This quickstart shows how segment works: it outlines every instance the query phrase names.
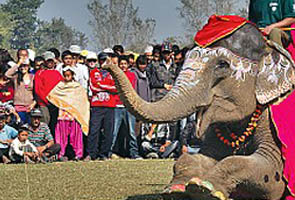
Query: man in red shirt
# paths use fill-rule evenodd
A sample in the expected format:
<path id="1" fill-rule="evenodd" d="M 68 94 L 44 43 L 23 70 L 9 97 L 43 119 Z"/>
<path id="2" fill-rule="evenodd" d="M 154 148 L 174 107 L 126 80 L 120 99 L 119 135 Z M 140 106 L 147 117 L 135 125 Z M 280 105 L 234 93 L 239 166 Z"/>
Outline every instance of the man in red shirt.
<path id="1" fill-rule="evenodd" d="M 139 154 L 136 135 L 135 131 L 135 127 L 136 119 L 132 114 L 128 112 L 120 98 L 118 94 L 115 97 L 116 99 L 115 120 L 113 136 L 112 148 L 112 150 L 116 142 L 117 136 L 119 132 L 122 122 L 124 122 L 126 127 L 127 127 L 127 138 L 130 156 L 130 158 L 135 159 L 142 159 L 139 155 Z M 129 64 L 129 57 L 127 56 L 120 56 L 119 59 L 119 66 L 128 78 L 132 85 L 135 90 L 136 88 L 137 82 L 136 75 L 132 72 L 130 72 L 128 68 Z"/>
<path id="2" fill-rule="evenodd" d="M 91 102 L 90 125 L 90 129 L 88 139 L 87 151 L 89 155 L 84 160 L 94 160 L 98 158 L 102 160 L 108 159 L 110 155 L 111 148 L 113 136 L 114 120 L 114 111 L 116 103 L 114 95 L 116 91 L 115 83 L 111 75 L 108 71 L 102 69 L 94 68 L 90 73 L 90 88 L 92 92 Z M 102 65 L 106 59 L 107 55 L 103 56 L 99 54 L 99 64 Z M 104 138 L 104 142 L 100 142 L 101 135 L 101 129 L 103 129 Z M 98 151 L 98 145 L 99 141 L 101 145 Z"/>

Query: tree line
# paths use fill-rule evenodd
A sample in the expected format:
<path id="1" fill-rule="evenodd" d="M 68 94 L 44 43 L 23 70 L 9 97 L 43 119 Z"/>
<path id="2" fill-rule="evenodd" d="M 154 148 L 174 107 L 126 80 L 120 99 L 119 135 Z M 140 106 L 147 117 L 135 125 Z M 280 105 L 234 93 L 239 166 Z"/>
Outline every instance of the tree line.
<path id="1" fill-rule="evenodd" d="M 63 50 L 67 49 L 72 44 L 77 44 L 83 48 L 87 48 L 89 40 L 85 34 L 66 24 L 64 19 L 60 17 L 54 18 L 49 21 L 40 20 L 37 15 L 38 10 L 44 2 L 44 0 L 8 0 L 4 3 L 0 4 L 0 44 L 2 48 L 12 49 L 27 48 L 35 49 L 41 52 L 53 47 Z M 92 33 L 94 40 L 95 48 L 102 49 L 118 44 L 122 44 L 128 49 L 132 49 L 133 51 L 142 52 L 147 45 L 155 42 L 154 37 L 154 33 L 156 25 L 156 20 L 151 18 L 144 19 L 138 15 L 138 7 L 134 6 L 133 0 L 90 0 L 87 6 L 87 8 L 91 16 L 89 23 L 92 29 Z M 247 10 L 248 0 L 241 2 L 237 0 L 179 0 L 179 6 L 176 8 L 178 15 L 183 21 L 183 27 L 185 30 L 185 35 L 176 37 L 172 35 L 165 40 L 184 44 L 191 42 L 194 35 L 207 21 L 209 16 L 213 14 L 234 14 L 247 17 Z"/>

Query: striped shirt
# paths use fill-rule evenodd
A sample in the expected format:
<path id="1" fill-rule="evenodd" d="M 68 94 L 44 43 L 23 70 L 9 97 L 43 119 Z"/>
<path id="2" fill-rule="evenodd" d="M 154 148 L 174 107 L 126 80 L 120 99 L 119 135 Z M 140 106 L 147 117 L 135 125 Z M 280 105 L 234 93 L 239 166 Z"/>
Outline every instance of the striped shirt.
<path id="1" fill-rule="evenodd" d="M 42 122 L 41 122 L 38 128 L 34 131 L 32 127 L 30 125 L 28 126 L 29 130 L 29 134 L 28 138 L 31 143 L 35 146 L 38 147 L 46 145 L 48 142 L 53 140 L 53 137 L 47 124 Z"/>

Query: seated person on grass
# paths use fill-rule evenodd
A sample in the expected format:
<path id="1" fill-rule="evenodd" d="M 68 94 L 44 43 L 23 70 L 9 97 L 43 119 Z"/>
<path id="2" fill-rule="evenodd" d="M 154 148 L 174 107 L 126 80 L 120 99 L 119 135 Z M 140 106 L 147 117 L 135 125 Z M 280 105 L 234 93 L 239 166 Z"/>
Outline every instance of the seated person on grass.
<path id="1" fill-rule="evenodd" d="M 6 164 L 10 162 L 10 161 L 8 157 L 9 150 L 9 146 L 14 138 L 17 136 L 17 131 L 13 128 L 7 125 L 6 124 L 6 116 L 4 112 L 4 110 L 0 110 L 0 162 L 2 162 Z"/>
<path id="2" fill-rule="evenodd" d="M 174 138 L 173 134 L 170 134 L 169 125 L 170 124 L 146 124 L 146 123 L 142 125 L 142 127 L 141 134 L 143 138 L 142 140 L 141 147 L 143 153 L 146 158 L 169 158 L 176 157 L 178 149 L 179 149 L 179 141 L 175 141 Z"/>
<path id="3" fill-rule="evenodd" d="M 31 118 L 30 123 L 25 125 L 27 127 L 29 135 L 28 138 L 31 143 L 36 147 L 41 157 L 45 162 L 52 161 L 54 160 L 56 155 L 58 154 L 60 150 L 60 146 L 59 144 L 55 144 L 54 141 L 53 137 L 47 124 L 40 121 L 42 117 L 42 113 L 41 110 L 37 109 L 33 109 L 30 113 Z"/>
<path id="4" fill-rule="evenodd" d="M 39 154 L 37 149 L 28 139 L 28 131 L 25 127 L 21 127 L 23 128 L 20 128 L 18 133 L 18 137 L 13 140 L 10 147 L 9 154 L 10 159 L 15 163 L 35 163 L 40 161 Z"/>

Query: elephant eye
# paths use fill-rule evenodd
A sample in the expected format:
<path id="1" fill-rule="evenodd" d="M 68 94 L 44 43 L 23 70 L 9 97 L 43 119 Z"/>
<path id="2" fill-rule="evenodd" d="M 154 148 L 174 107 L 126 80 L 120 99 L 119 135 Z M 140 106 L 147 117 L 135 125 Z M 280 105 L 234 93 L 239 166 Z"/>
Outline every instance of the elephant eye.
<path id="1" fill-rule="evenodd" d="M 229 63 L 227 61 L 223 60 L 219 60 L 217 64 L 216 68 L 229 68 Z"/>

